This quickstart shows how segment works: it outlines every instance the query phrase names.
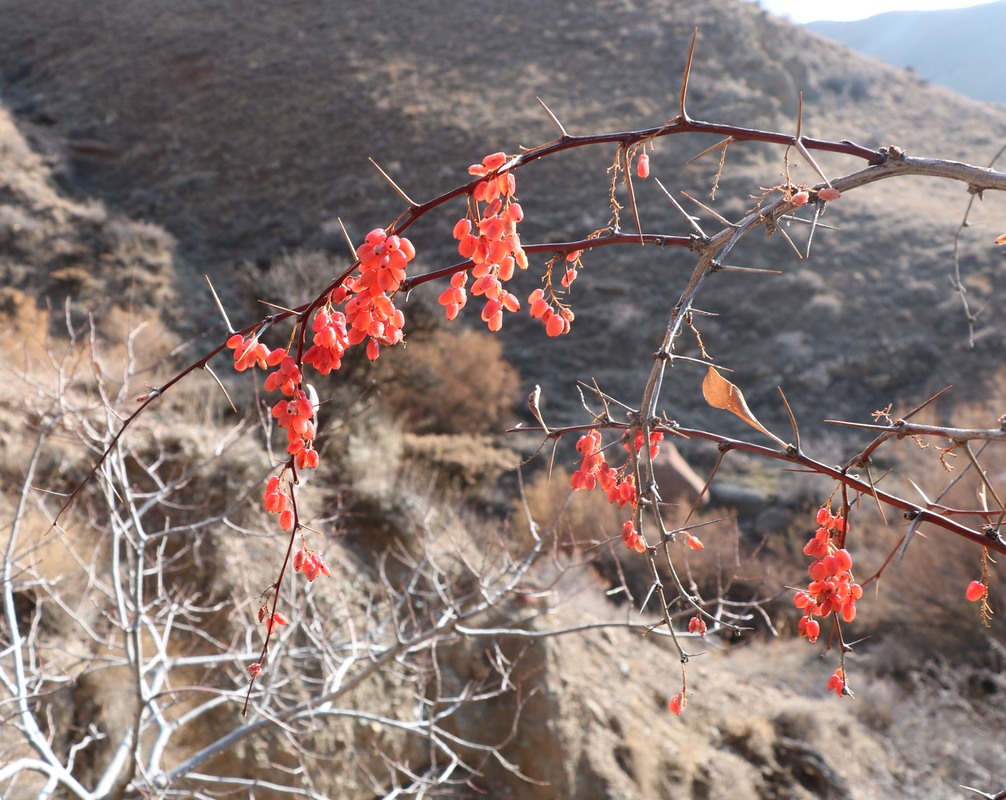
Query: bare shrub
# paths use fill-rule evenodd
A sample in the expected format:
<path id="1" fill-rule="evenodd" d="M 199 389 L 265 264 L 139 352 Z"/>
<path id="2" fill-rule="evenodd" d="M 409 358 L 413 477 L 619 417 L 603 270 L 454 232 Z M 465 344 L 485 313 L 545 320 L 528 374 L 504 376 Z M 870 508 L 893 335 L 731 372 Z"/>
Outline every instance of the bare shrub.
<path id="1" fill-rule="evenodd" d="M 513 423 L 513 407 L 519 395 L 519 377 L 515 369 L 504 360 L 502 345 L 499 340 L 483 332 L 470 330 L 438 330 L 427 336 L 411 337 L 402 351 L 392 351 L 381 362 L 375 378 L 379 386 L 383 403 L 404 426 L 417 433 L 473 433 L 500 429 Z"/>

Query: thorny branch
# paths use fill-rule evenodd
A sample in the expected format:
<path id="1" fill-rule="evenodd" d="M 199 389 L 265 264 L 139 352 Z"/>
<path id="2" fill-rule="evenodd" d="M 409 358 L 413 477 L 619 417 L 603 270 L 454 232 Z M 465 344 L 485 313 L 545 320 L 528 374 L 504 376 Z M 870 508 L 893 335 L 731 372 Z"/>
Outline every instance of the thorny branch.
<path id="1" fill-rule="evenodd" d="M 140 405 L 121 421 L 113 412 L 125 398 L 101 395 L 108 413 L 101 431 L 81 414 L 80 430 L 92 433 L 85 445 L 100 448 L 101 456 L 52 519 L 54 529 L 92 480 L 100 480 L 110 537 L 107 563 L 88 564 L 88 586 L 106 605 L 100 633 L 91 620 L 73 618 L 94 642 L 111 651 L 106 663 L 125 670 L 137 709 L 126 729 L 103 734 L 115 738 L 112 754 L 93 789 L 86 788 L 74 775 L 75 756 L 96 744 L 96 734 L 82 733 L 60 753 L 40 723 L 40 685 L 24 668 L 36 658 L 37 631 L 24 636 L 15 606 L 15 573 L 24 510 L 32 497 L 34 471 L 48 431 L 42 430 L 24 482 L 3 563 L 3 608 L 8 640 L 0 657 L 0 677 L 13 718 L 30 751 L 0 768 L 0 783 L 24 772 L 43 775 L 45 796 L 61 787 L 81 799 L 167 795 L 180 780 L 216 782 L 236 791 L 247 785 L 241 778 L 211 778 L 196 771 L 209 760 L 262 730 L 284 730 L 295 736 L 324 716 L 364 719 L 382 728 L 425 737 L 433 754 L 429 775 L 414 775 L 406 790 L 400 783 L 403 767 L 393 776 L 394 793 L 450 783 L 458 769 L 470 775 L 479 769 L 471 753 L 503 762 L 500 745 L 461 740 L 442 725 L 445 715 L 460 704 L 499 696 L 510 690 L 510 672 L 501 658 L 491 679 L 456 696 L 423 701 L 418 718 L 403 720 L 336 706 L 376 675 L 395 668 L 420 688 L 420 659 L 437 659 L 436 650 L 459 639 L 522 640 L 593 630 L 597 625 L 531 631 L 522 619 L 512 625 L 489 624 L 487 614 L 515 594 L 550 540 L 541 535 L 526 553 L 477 568 L 467 563 L 471 587 L 464 590 L 438 567 L 434 557 L 416 559 L 404 587 L 384 577 L 386 598 L 334 639 L 311 627 L 312 594 L 304 595 L 304 622 L 269 632 L 258 659 L 287 665 L 248 687 L 247 704 L 253 718 L 205 744 L 180 763 L 167 767 L 169 744 L 220 707 L 240 705 L 241 691 L 171 685 L 174 670 L 224 665 L 236 679 L 254 650 L 255 628 L 249 621 L 239 644 L 211 654 L 179 656 L 172 647 L 179 636 L 190 634 L 222 605 L 173 596 L 164 577 L 171 569 L 168 542 L 203 532 L 209 520 L 157 530 L 152 522 L 180 483 L 166 482 L 130 448 L 124 434 L 154 402 L 227 348 L 223 342 L 139 399 Z M 814 206 L 814 227 L 826 200 L 876 182 L 898 177 L 932 177 L 964 183 L 972 194 L 1006 190 L 1006 173 L 954 161 L 908 156 L 895 147 L 873 150 L 848 141 L 822 140 L 791 134 L 695 120 L 686 113 L 686 95 L 694 48 L 694 39 L 675 117 L 649 129 L 574 136 L 545 108 L 560 130 L 559 138 L 509 157 L 497 171 L 514 174 L 538 160 L 577 148 L 617 147 L 616 166 L 629 192 L 637 231 L 620 231 L 616 213 L 610 227 L 565 240 L 523 245 L 524 253 L 568 254 L 614 246 L 684 247 L 697 255 L 695 266 L 674 304 L 639 403 L 621 422 L 608 415 L 608 396 L 596 390 L 606 412 L 586 425 L 542 430 L 550 440 L 595 429 L 612 429 L 631 437 L 663 433 L 712 441 L 723 455 L 736 450 L 784 462 L 829 479 L 842 488 L 843 510 L 848 510 L 850 492 L 902 511 L 915 528 L 921 521 L 1006 556 L 998 525 L 1006 513 L 969 445 L 974 441 L 996 442 L 1006 437 L 1003 427 L 988 430 L 922 425 L 902 419 L 888 425 L 856 425 L 877 432 L 877 441 L 844 467 L 833 467 L 804 453 L 799 444 L 775 448 L 671 423 L 662 410 L 668 366 L 687 359 L 675 354 L 674 343 L 692 319 L 696 298 L 716 273 L 733 268 L 725 262 L 742 238 L 759 229 L 771 230 L 795 209 L 793 186 L 785 186 L 734 223 L 713 214 L 723 228 L 709 235 L 689 218 L 686 235 L 642 231 L 629 171 L 630 154 L 665 136 L 715 134 L 727 143 L 762 142 L 798 152 L 823 177 L 820 184 L 800 190 Z M 965 451 L 998 505 L 993 509 L 957 509 L 935 502 L 914 503 L 878 487 L 872 476 L 857 476 L 878 446 L 906 436 L 940 438 Z M 743 619 L 722 596 L 704 602 L 689 591 L 670 556 L 669 544 L 687 528 L 668 529 L 659 511 L 660 496 L 651 456 L 644 446 L 630 467 L 641 497 L 632 518 L 641 531 L 651 523 L 660 536 L 645 547 L 659 609 L 650 624 L 615 622 L 609 624 L 673 638 L 683 664 L 688 658 L 673 622 L 686 613 L 704 615 L 726 631 Z M 258 337 L 282 321 L 293 318 L 296 361 L 303 364 L 309 318 L 361 266 L 357 261 L 305 304 L 270 315 L 235 333 Z M 399 235 L 435 210 L 473 195 L 478 177 L 423 203 L 416 203 L 382 171 L 408 207 L 386 230 Z M 814 151 L 842 154 L 865 161 L 866 167 L 829 181 L 811 156 Z M 474 261 L 466 260 L 403 280 L 400 292 L 472 269 Z M 269 599 L 275 615 L 301 520 L 294 494 L 291 540 Z M 292 675 L 311 675 L 319 661 L 327 668 L 316 695 L 304 700 L 290 685 Z M 157 487 L 146 495 L 137 494 L 130 477 L 134 462 Z M 67 607 L 57 588 L 35 581 L 61 607 Z M 417 601 L 420 585 L 436 600 L 425 607 Z M 982 528 L 968 527 L 959 516 L 985 521 Z M 319 796 L 306 787 L 291 791 L 303 797 Z M 662 552 L 667 570 L 656 568 Z M 72 412 L 60 407 L 53 418 Z"/>

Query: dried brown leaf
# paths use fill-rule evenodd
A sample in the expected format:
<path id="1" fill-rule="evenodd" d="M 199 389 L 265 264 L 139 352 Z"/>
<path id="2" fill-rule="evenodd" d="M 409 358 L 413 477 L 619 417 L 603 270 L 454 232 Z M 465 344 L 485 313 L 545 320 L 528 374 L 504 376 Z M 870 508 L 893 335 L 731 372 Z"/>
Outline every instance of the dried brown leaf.
<path id="1" fill-rule="evenodd" d="M 712 407 L 729 411 L 737 416 L 751 426 L 765 434 L 782 447 L 788 447 L 785 443 L 762 425 L 750 410 L 740 388 L 733 384 L 722 376 L 714 367 L 709 367 L 702 386 L 704 398 Z"/>

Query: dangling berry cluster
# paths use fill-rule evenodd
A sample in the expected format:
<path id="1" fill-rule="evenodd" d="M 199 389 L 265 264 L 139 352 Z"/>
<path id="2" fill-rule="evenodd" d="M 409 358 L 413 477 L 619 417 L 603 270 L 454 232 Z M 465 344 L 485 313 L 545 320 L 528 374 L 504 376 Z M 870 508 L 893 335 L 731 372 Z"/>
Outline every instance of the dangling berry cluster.
<path id="1" fill-rule="evenodd" d="M 287 531 L 291 530 L 294 524 L 295 516 L 293 510 L 288 507 L 289 496 L 285 482 L 281 476 L 271 476 L 267 483 L 263 499 L 266 511 L 279 515 L 279 523 L 281 528 Z"/>
<path id="2" fill-rule="evenodd" d="M 625 467 L 618 471 L 606 462 L 602 449 L 602 439 L 599 431 L 593 429 L 578 440 L 576 448 L 582 455 L 581 466 L 570 476 L 571 487 L 575 490 L 592 490 L 599 487 L 607 493 L 609 502 L 620 508 L 637 505 L 638 495 L 634 476 L 622 477 Z M 662 434 L 652 434 L 658 436 L 662 438 Z"/>
<path id="3" fill-rule="evenodd" d="M 258 619 L 260 623 L 265 623 L 267 634 L 272 634 L 278 626 L 285 626 L 289 625 L 289 620 L 283 613 L 278 611 L 270 613 L 265 602 L 258 610 Z M 261 662 L 257 662 L 249 666 L 249 671 L 255 678 L 261 671 Z M 256 664 L 259 664 L 256 670 Z"/>
<path id="4" fill-rule="evenodd" d="M 530 308 L 529 313 L 532 318 L 541 320 L 546 325 L 546 334 L 551 337 L 557 337 L 569 332 L 574 316 L 573 311 L 567 306 L 561 305 L 557 302 L 551 303 L 545 298 L 545 293 L 542 287 L 534 290 L 528 299 Z M 569 278 L 569 283 L 575 278 L 576 270 L 570 269 L 567 274 L 572 273 L 574 278 Z"/>
<path id="5" fill-rule="evenodd" d="M 481 164 L 470 165 L 468 173 L 483 178 L 474 187 L 468 215 L 458 221 L 452 233 L 458 241 L 458 254 L 474 263 L 470 273 L 475 280 L 470 289 L 472 296 L 483 296 L 487 299 L 481 315 L 491 331 L 498 331 L 502 327 L 504 311 L 516 312 L 521 307 L 518 298 L 502 286 L 513 277 L 515 268 L 526 269 L 529 264 L 515 226 L 523 219 L 523 210 L 514 198 L 516 184 L 514 175 L 507 170 L 499 171 L 507 162 L 506 153 L 498 152 L 485 157 Z M 467 274 L 459 273 L 452 277 L 451 286 L 440 295 L 439 302 L 444 306 L 448 319 L 454 319 L 467 301 Z"/>
<path id="6" fill-rule="evenodd" d="M 322 376 L 339 369 L 347 348 L 368 339 L 367 354 L 372 361 L 378 357 L 381 346 L 392 346 L 401 341 L 405 315 L 394 306 L 392 298 L 404 279 L 406 266 L 415 256 L 415 250 L 407 238 L 387 234 L 383 229 L 373 229 L 356 251 L 360 261 L 359 274 L 333 290 L 324 306 L 318 308 L 311 323 L 313 333 L 312 344 L 304 354 L 302 363 L 313 366 Z M 320 459 L 314 447 L 316 432 L 316 407 L 303 385 L 303 373 L 300 365 L 283 347 L 271 351 L 253 335 L 247 339 L 236 333 L 228 339 L 227 346 L 234 351 L 235 368 L 240 371 L 252 368 L 277 367 L 263 383 L 266 391 L 279 391 L 286 397 L 273 406 L 272 415 L 288 434 L 288 451 L 299 469 L 317 468 Z M 334 308 L 345 302 L 344 312 Z"/>
<path id="7" fill-rule="evenodd" d="M 311 347 L 304 354 L 304 363 L 312 366 L 323 376 L 340 369 L 344 353 L 351 345 L 347 329 L 346 318 L 342 312 L 332 310 L 331 305 L 328 303 L 317 311 L 312 322 L 312 330 L 314 334 Z"/>
<path id="8" fill-rule="evenodd" d="M 642 537 L 635 528 L 631 519 L 624 522 L 621 537 L 627 548 L 634 550 L 639 553 L 645 552 L 646 546 Z"/>
<path id="9" fill-rule="evenodd" d="M 591 430 L 578 439 L 576 449 L 582 455 L 581 466 L 571 475 L 570 482 L 572 489 L 589 491 L 599 488 L 607 494 L 608 502 L 617 507 L 635 509 L 639 500 L 638 489 L 634 475 L 625 475 L 631 460 L 617 470 L 608 464 L 602 451 L 602 438 L 599 430 Z M 641 553 L 646 550 L 645 541 L 630 518 L 624 522 L 621 537 L 627 547 Z M 623 441 L 623 446 L 631 453 L 638 454 L 647 441 L 642 431 L 637 431 L 632 440 Z M 648 441 L 650 459 L 655 458 L 664 435 L 662 432 L 651 432 Z M 693 549 L 702 549 L 703 545 L 700 540 L 686 533 L 686 543 Z"/>
<path id="10" fill-rule="evenodd" d="M 302 546 L 295 554 L 293 558 L 293 567 L 295 572 L 301 572 L 309 582 L 313 582 L 320 575 L 327 577 L 331 576 L 331 571 L 324 558 L 318 554 Z"/>
<path id="11" fill-rule="evenodd" d="M 226 346 L 234 351 L 234 362 L 235 370 L 240 372 L 255 367 L 264 369 L 268 366 L 276 366 L 285 354 L 285 350 L 270 351 L 263 343 L 259 342 L 257 336 L 251 336 L 246 339 L 239 334 L 234 334 L 226 341 Z"/>
<path id="12" fill-rule="evenodd" d="M 281 400 L 274 405 L 271 413 L 281 427 L 287 429 L 288 439 L 287 453 L 294 456 L 298 467 L 304 469 L 317 467 L 319 462 L 318 454 L 314 447 L 314 440 L 317 432 L 315 420 L 316 408 L 304 390 L 297 390 L 294 396 L 288 400 Z"/>
<path id="13" fill-rule="evenodd" d="M 360 261 L 360 276 L 348 282 L 346 289 L 333 291 L 332 298 L 333 302 L 341 302 L 346 293 L 354 294 L 345 304 L 345 316 L 348 329 L 347 337 L 349 345 L 357 344 L 369 337 L 366 351 L 369 359 L 374 360 L 379 356 L 380 346 L 393 346 L 403 339 L 404 314 L 395 307 L 392 298 L 406 276 L 405 267 L 415 256 L 415 249 L 408 239 L 394 235 L 389 236 L 385 230 L 378 228 L 368 233 L 363 244 L 355 251 Z"/>
<path id="14" fill-rule="evenodd" d="M 820 634 L 820 624 L 814 616 L 825 618 L 833 614 L 846 623 L 854 621 L 856 614 L 856 602 L 863 594 L 862 586 L 854 581 L 851 569 L 852 559 L 848 551 L 839 545 L 847 532 L 846 520 L 841 516 L 834 516 L 827 507 L 822 507 L 817 513 L 816 520 L 819 528 L 804 548 L 804 554 L 816 559 L 807 570 L 811 579 L 804 591 L 797 592 L 794 598 L 795 606 L 805 612 L 799 624 L 799 632 L 811 642 L 815 642 Z"/>

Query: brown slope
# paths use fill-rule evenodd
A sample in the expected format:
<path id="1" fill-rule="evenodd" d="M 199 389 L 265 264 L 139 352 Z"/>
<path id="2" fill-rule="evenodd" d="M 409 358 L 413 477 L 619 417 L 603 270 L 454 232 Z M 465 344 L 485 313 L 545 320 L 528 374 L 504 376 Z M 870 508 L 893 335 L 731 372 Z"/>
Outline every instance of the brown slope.
<path id="1" fill-rule="evenodd" d="M 104 198 L 114 208 L 157 221 L 174 233 L 190 259 L 223 276 L 242 259 L 268 260 L 280 249 L 329 243 L 325 225 L 341 215 L 355 235 L 389 220 L 402 206 L 365 161 L 371 154 L 422 199 L 464 180 L 464 167 L 485 152 L 541 142 L 555 135 L 533 98 L 542 95 L 571 130 L 582 132 L 650 124 L 672 116 L 689 35 L 699 25 L 701 37 L 689 108 L 698 117 L 791 129 L 800 89 L 806 101 L 805 133 L 982 162 L 991 157 L 1006 131 L 1006 113 L 964 100 L 900 71 L 879 66 L 735 0 L 695 2 L 513 2 L 487 10 L 445 2 L 179 2 L 167 7 L 152 3 L 10 0 L 0 10 L 0 49 L 6 92 L 17 111 L 67 144 L 71 185 Z M 708 309 L 728 313 L 704 329 L 713 354 L 726 360 L 755 403 L 767 404 L 776 384 L 783 382 L 800 410 L 814 417 L 858 413 L 900 398 L 916 399 L 929 388 L 931 372 L 957 382 L 986 367 L 1004 340 L 999 327 L 984 328 L 977 354 L 961 354 L 966 327 L 945 282 L 952 232 L 967 197 L 960 189 L 907 183 L 862 191 L 829 214 L 847 233 L 819 235 L 813 263 L 799 267 L 785 245 L 754 243 L 745 251 L 754 264 L 791 269 L 781 280 L 731 276 L 705 298 Z M 683 253 L 627 252 L 590 255 L 588 279 L 577 285 L 580 320 L 598 320 L 553 346 L 543 368 L 534 326 L 515 321 L 509 351 L 529 381 L 543 381 L 554 402 L 576 414 L 571 379 L 594 375 L 632 397 L 690 261 Z M 529 214 L 526 239 L 586 232 L 607 222 L 603 168 L 612 154 L 574 154 L 521 175 L 521 195 Z M 779 154 L 740 146 L 732 151 L 720 195 L 725 213 L 738 214 L 749 195 L 780 180 Z M 715 162 L 680 165 L 708 141 L 661 143 L 653 165 L 667 183 L 701 194 L 708 191 Z M 976 306 L 992 298 L 998 264 L 985 235 L 967 255 Z M 414 231 L 429 264 L 452 258 L 444 217 Z M 673 413 L 690 421 L 706 418 L 692 375 L 682 375 Z M 655 195 L 643 211 L 646 227 L 681 230 Z M 827 166 L 838 173 L 859 165 L 837 162 Z"/>

